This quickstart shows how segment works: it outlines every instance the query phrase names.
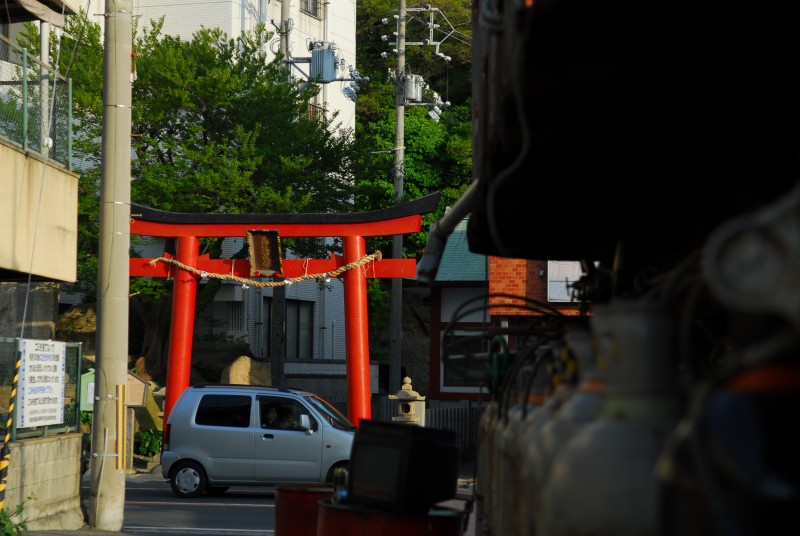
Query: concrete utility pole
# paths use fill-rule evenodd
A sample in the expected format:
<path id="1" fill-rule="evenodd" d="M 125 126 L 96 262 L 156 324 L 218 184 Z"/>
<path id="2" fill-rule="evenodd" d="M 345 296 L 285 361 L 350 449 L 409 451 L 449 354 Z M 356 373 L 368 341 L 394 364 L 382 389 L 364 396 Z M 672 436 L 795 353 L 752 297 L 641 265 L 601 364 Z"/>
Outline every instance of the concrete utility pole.
<path id="1" fill-rule="evenodd" d="M 286 335 L 286 286 L 277 286 L 272 289 L 270 328 L 271 337 L 268 346 L 268 353 L 270 357 L 270 372 L 273 385 L 285 386 Z M 280 53 L 283 57 L 287 78 L 291 76 L 291 65 L 289 61 L 289 39 L 291 23 L 290 16 L 290 0 L 282 0 L 280 17 Z"/>
<path id="2" fill-rule="evenodd" d="M 394 181 L 395 201 L 398 203 L 402 202 L 404 182 L 404 129 L 405 95 L 406 0 L 400 0 L 398 17 L 397 56 L 397 67 L 395 79 L 396 85 L 396 119 Z M 402 294 L 403 286 L 401 278 L 392 278 L 391 283 L 390 314 L 390 331 L 389 352 L 390 368 L 388 391 L 393 392 L 401 387 L 402 320 Z M 392 257 L 396 259 L 403 258 L 403 235 L 394 235 L 392 245 Z"/>
<path id="3" fill-rule="evenodd" d="M 120 458 L 124 452 L 125 437 L 119 421 L 124 412 L 124 387 L 127 382 L 129 301 L 129 271 L 131 152 L 131 115 L 132 91 L 130 78 L 132 45 L 132 23 L 131 0 L 105 0 L 104 74 L 102 148 L 102 162 L 99 254 L 98 252 L 96 366 L 94 413 L 92 429 L 92 450 L 89 511 L 89 524 L 99 530 L 119 532 L 123 524 L 125 493 L 125 470 Z"/>
<path id="4" fill-rule="evenodd" d="M 285 0 L 281 2 L 280 23 L 280 52 L 286 64 L 287 71 L 291 69 L 288 63 L 289 57 L 289 39 L 290 17 L 290 0 Z"/>

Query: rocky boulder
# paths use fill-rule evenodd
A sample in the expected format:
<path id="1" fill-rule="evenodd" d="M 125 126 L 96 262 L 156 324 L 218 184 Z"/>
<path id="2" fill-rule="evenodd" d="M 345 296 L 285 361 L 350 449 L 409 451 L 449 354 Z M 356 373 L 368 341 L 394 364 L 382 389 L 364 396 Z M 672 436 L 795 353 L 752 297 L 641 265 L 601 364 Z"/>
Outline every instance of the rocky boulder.
<path id="1" fill-rule="evenodd" d="M 270 368 L 268 364 L 254 360 L 253 358 L 244 355 L 237 358 L 223 369 L 220 381 L 220 383 L 248 385 L 263 385 L 268 386 L 272 385 Z"/>

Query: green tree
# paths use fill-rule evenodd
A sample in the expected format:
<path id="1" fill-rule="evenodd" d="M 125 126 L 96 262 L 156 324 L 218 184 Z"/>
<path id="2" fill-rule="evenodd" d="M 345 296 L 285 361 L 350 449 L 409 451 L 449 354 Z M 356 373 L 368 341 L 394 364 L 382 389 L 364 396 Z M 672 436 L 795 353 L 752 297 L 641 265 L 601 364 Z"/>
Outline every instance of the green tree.
<path id="1" fill-rule="evenodd" d="M 457 105 L 464 105 L 471 98 L 471 3 L 460 0 L 444 0 L 430 4 L 441 11 L 434 16 L 440 27 L 433 30 L 433 39 L 441 44 L 438 50 L 452 59 L 448 62 L 435 55 L 435 46 L 408 46 L 406 52 L 406 62 L 408 73 L 422 75 L 431 88 L 441 95 L 443 99 Z M 396 0 L 363 0 L 359 5 L 357 15 L 357 62 L 362 73 L 369 76 L 372 81 L 364 86 L 357 102 L 357 119 L 359 128 L 365 127 L 382 117 L 386 111 L 394 107 L 394 82 L 387 78 L 387 72 L 397 70 L 397 55 L 393 52 L 397 22 L 394 16 L 398 14 L 399 5 Z M 430 35 L 424 24 L 428 22 L 428 12 L 408 12 L 406 34 L 407 41 L 421 41 Z M 421 7 L 422 3 L 406 2 L 409 8 Z M 389 21 L 385 26 L 379 24 L 384 17 Z M 380 38 L 384 35 L 388 37 L 386 42 Z M 380 54 L 384 52 L 388 55 L 384 59 Z"/>
<path id="2" fill-rule="evenodd" d="M 313 85 L 302 87 L 289 82 L 279 60 L 268 61 L 263 46 L 271 37 L 262 26 L 234 41 L 216 29 L 202 29 L 189 41 L 161 34 L 162 20 L 137 30 L 133 45 L 136 78 L 133 88 L 132 143 L 132 201 L 170 211 L 212 213 L 265 213 L 345 211 L 352 208 L 354 162 L 353 131 L 330 128 L 335 118 L 325 119 L 311 113 L 309 101 L 318 88 Z M 73 78 L 76 154 L 81 174 L 79 209 L 79 282 L 70 289 L 84 293 L 86 302 L 95 300 L 99 216 L 100 140 L 102 114 L 103 54 L 99 26 L 83 15 L 67 18 L 59 61 L 59 71 Z M 138 334 L 130 337 L 130 352 L 143 358 L 137 363 L 140 373 L 158 379 L 164 376 L 170 306 L 170 288 L 165 281 L 139 278 L 132 280 L 131 320 Z M 38 29 L 31 24 L 19 43 L 33 52 L 38 50 Z M 202 244 L 213 253 L 218 251 L 218 241 L 209 239 Z M 206 293 L 213 294 L 213 285 L 205 285 Z"/>
<path id="3" fill-rule="evenodd" d="M 472 176 L 471 92 L 471 3 L 460 0 L 444 0 L 433 5 L 442 11 L 434 17 L 441 27 L 434 30 L 434 40 L 441 42 L 438 50 L 452 59 L 448 62 L 434 55 L 435 48 L 430 46 L 408 46 L 406 52 L 406 73 L 422 75 L 430 87 L 453 106 L 444 110 L 439 123 L 434 123 L 421 107 L 406 107 L 404 139 L 404 200 L 411 200 L 439 190 L 442 196 L 438 211 L 423 217 L 422 232 L 405 238 L 404 255 L 419 257 L 424 250 L 430 225 L 442 216 L 447 206 L 452 205 L 468 187 Z M 397 56 L 393 52 L 399 5 L 395 0 L 364 0 L 359 3 L 357 15 L 357 62 L 362 73 L 373 81 L 363 86 L 357 101 L 356 137 L 363 152 L 357 156 L 360 172 L 357 185 L 356 208 L 360 210 L 395 205 L 394 182 L 396 115 L 396 81 L 386 74 L 396 72 Z M 369 289 L 370 324 L 378 326 L 388 320 L 388 281 L 371 281 Z M 430 35 L 423 25 L 428 21 L 427 12 L 408 12 L 406 35 L 407 41 L 420 41 Z M 391 250 L 391 236 L 368 239 L 369 251 L 379 249 L 388 255 Z M 407 7 L 421 7 L 420 3 L 407 3 Z M 386 17 L 387 24 L 379 23 Z"/>
<path id="4" fill-rule="evenodd" d="M 406 105 L 404 137 L 404 200 L 412 200 L 436 191 L 443 193 L 438 212 L 423 217 L 423 230 L 441 216 L 445 209 L 456 201 L 469 185 L 472 173 L 471 146 L 471 3 L 454 0 L 446 0 L 432 5 L 442 10 L 434 16 L 440 27 L 433 32 L 434 40 L 441 42 L 438 50 L 452 59 L 448 62 L 434 55 L 435 48 L 431 46 L 407 46 L 406 72 L 422 75 L 430 87 L 424 102 L 432 102 L 431 93 L 435 90 L 443 100 L 451 102 L 452 106 L 444 109 L 439 122 L 435 122 L 427 116 L 425 107 Z M 397 68 L 397 56 L 393 53 L 398 5 L 395 0 L 366 0 L 359 5 L 357 20 L 358 63 L 361 71 L 369 75 L 372 81 L 364 86 L 357 102 L 357 139 L 366 152 L 360 155 L 357 206 L 358 210 L 390 206 L 395 203 L 394 182 L 396 116 L 395 109 L 395 81 L 386 73 Z M 430 12 L 410 11 L 407 17 L 406 41 L 420 41 L 430 35 L 424 27 Z M 420 256 L 427 240 L 427 231 L 405 238 L 405 256 Z M 391 237 L 371 239 L 372 248 L 389 252 Z M 422 3 L 406 3 L 409 8 L 421 7 Z M 375 24 L 384 18 L 388 19 L 388 25 Z M 381 58 L 381 52 L 388 52 L 387 58 Z M 380 35 L 389 36 L 385 43 Z"/>
<path id="5" fill-rule="evenodd" d="M 405 238 L 405 255 L 420 257 L 428 238 L 427 230 L 434 221 L 442 216 L 447 206 L 452 206 L 467 188 L 471 180 L 471 109 L 468 103 L 462 106 L 453 106 L 443 113 L 440 122 L 434 122 L 423 107 L 407 107 L 405 120 L 404 199 L 413 200 L 437 191 L 441 193 L 439 208 L 434 214 L 423 215 L 423 230 Z M 364 176 L 373 178 L 358 180 L 356 203 L 358 210 L 390 206 L 395 203 L 393 178 L 395 133 L 395 115 L 392 111 L 375 123 L 362 135 L 361 142 L 374 150 L 362 167 L 371 169 Z M 380 249 L 386 252 L 390 251 L 391 237 L 371 238 L 371 249 Z"/>
<path id="6" fill-rule="evenodd" d="M 133 64 L 137 77 L 133 87 L 132 201 L 171 211 L 236 213 L 369 210 L 394 205 L 393 181 L 395 116 L 395 84 L 385 74 L 396 66 L 396 56 L 380 59 L 380 52 L 387 49 L 379 35 L 393 32 L 396 5 L 384 0 L 368 0 L 358 5 L 358 61 L 360 72 L 373 80 L 363 86 L 357 105 L 357 132 L 340 131 L 332 135 L 331 122 L 313 116 L 309 102 L 317 87 L 291 84 L 278 61 L 267 61 L 263 45 L 270 37 L 263 27 L 232 41 L 218 30 L 204 29 L 187 41 L 162 34 L 160 21 L 136 31 Z M 438 5 L 456 31 L 445 25 L 436 34 L 451 62 L 433 56 L 433 47 L 409 47 L 409 69 L 422 76 L 453 106 L 445 110 L 438 124 L 428 118 L 423 107 L 406 107 L 404 199 L 409 200 L 440 190 L 443 196 L 438 212 L 424 217 L 423 231 L 457 200 L 471 180 L 469 3 L 448 0 Z M 67 289 L 84 293 L 86 301 L 94 301 L 97 261 L 103 69 L 103 51 L 100 28 L 84 14 L 67 18 L 58 61 L 60 72 L 74 78 L 75 155 L 80 172 L 78 283 Z M 157 378 L 164 372 L 170 305 L 170 288 L 163 280 L 133 279 L 131 354 L 144 357 L 139 371 Z M 426 231 L 406 239 L 406 256 L 420 255 L 428 238 Z M 38 29 L 30 24 L 21 44 L 38 53 Z M 369 240 L 368 250 L 390 251 L 390 237 Z M 418 16 L 409 22 L 409 32 L 420 33 Z M 202 246 L 217 254 L 217 241 L 205 240 Z M 388 16 L 389 27 L 375 27 L 373 21 Z M 213 294 L 213 285 L 203 287 Z"/>
<path id="7" fill-rule="evenodd" d="M 219 29 L 204 29 L 196 33 L 192 42 L 160 35 L 161 23 L 154 23 L 144 30 L 136 45 L 138 78 L 134 87 L 134 108 L 133 125 L 135 150 L 133 196 L 139 202 L 174 211 L 243 213 L 266 212 L 322 212 L 348 210 L 352 185 L 351 132 L 340 130 L 333 136 L 329 128 L 332 121 L 312 117 L 309 100 L 317 88 L 311 85 L 302 91 L 286 81 L 286 74 L 279 62 L 269 62 L 262 44 L 270 38 L 263 27 L 236 40 L 228 39 Z M 182 192 L 192 192 L 193 196 L 177 195 Z"/>

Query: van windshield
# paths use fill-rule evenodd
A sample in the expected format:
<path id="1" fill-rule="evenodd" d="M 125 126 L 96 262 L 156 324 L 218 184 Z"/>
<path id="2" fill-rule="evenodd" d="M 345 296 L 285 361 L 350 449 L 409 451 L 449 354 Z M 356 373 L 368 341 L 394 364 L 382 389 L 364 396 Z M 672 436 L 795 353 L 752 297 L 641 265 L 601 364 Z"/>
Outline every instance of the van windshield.
<path id="1" fill-rule="evenodd" d="M 327 421 L 335 428 L 348 431 L 353 430 L 356 428 L 341 412 L 324 399 L 318 396 L 306 396 L 305 399 L 320 412 L 325 419 Z"/>

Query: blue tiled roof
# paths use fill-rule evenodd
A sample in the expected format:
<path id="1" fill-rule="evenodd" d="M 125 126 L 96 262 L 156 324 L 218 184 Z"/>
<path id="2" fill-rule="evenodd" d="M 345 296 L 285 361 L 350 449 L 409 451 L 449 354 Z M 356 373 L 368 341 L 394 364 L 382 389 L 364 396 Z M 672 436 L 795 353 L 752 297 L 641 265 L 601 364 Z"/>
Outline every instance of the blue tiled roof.
<path id="1" fill-rule="evenodd" d="M 487 256 L 474 253 L 469 250 L 467 238 L 467 224 L 468 218 L 464 218 L 456 227 L 450 236 L 445 247 L 435 281 L 441 282 L 447 281 L 452 282 L 487 281 Z"/>

